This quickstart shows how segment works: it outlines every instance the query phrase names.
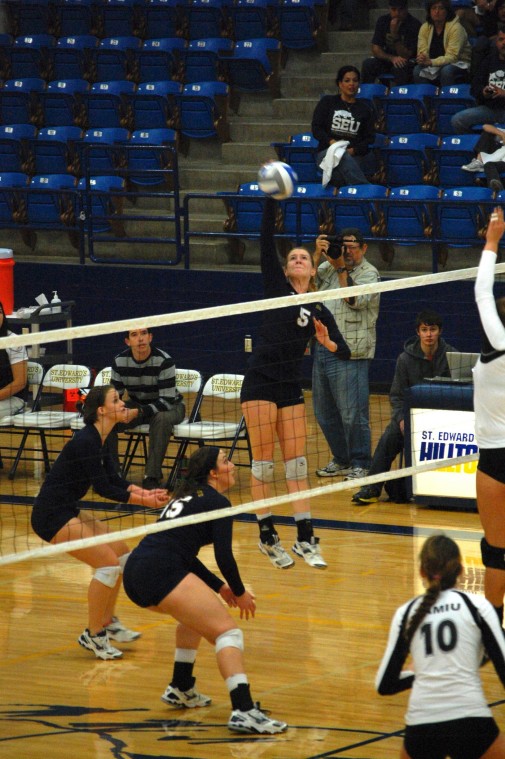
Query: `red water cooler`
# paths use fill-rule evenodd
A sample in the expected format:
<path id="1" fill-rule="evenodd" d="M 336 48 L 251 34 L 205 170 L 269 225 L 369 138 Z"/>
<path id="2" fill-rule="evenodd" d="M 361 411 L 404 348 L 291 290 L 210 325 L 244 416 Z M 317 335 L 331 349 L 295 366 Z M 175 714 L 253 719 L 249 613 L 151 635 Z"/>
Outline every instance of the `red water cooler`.
<path id="1" fill-rule="evenodd" d="M 10 316 L 14 309 L 14 277 L 13 272 L 14 264 L 13 253 L 12 249 L 0 248 L 0 301 L 2 302 L 5 314 Z"/>

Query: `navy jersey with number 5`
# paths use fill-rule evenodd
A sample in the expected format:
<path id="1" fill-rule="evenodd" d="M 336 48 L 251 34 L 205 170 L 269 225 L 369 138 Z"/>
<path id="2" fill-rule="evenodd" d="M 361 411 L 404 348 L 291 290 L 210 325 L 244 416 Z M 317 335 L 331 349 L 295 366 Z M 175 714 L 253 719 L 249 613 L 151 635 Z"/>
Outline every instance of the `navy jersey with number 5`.
<path id="1" fill-rule="evenodd" d="M 301 373 L 301 364 L 308 342 L 315 335 L 314 316 L 327 327 L 329 336 L 338 346 L 337 357 L 343 359 L 350 359 L 350 351 L 342 336 L 330 311 L 321 303 L 314 302 L 265 312 L 257 346 L 255 347 L 249 366 L 258 370 L 264 375 L 280 382 L 289 382 L 298 381 Z M 271 298 L 297 294 L 286 277 L 278 258 L 274 237 L 276 204 L 272 199 L 266 198 L 263 216 L 261 235 L 261 265 L 265 296 Z"/>

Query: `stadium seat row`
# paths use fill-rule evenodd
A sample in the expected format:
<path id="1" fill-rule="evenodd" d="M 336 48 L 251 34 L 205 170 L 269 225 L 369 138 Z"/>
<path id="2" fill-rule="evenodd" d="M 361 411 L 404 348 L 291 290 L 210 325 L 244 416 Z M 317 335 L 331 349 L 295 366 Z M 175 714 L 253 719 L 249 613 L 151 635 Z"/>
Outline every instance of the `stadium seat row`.
<path id="1" fill-rule="evenodd" d="M 275 3 L 268 0 L 169 0 L 110 0 L 100 3 L 89 0 L 50 2 L 42 0 L 11 0 L 6 2 L 9 30 L 14 36 L 39 34 L 43 33 L 58 36 L 89 34 L 103 37 L 132 35 L 144 39 L 157 37 L 162 29 L 164 36 L 176 36 L 188 39 L 225 36 L 237 40 L 268 36 L 278 38 L 287 48 L 298 49 L 314 47 L 321 39 L 328 6 L 315 0 L 279 0 Z"/>

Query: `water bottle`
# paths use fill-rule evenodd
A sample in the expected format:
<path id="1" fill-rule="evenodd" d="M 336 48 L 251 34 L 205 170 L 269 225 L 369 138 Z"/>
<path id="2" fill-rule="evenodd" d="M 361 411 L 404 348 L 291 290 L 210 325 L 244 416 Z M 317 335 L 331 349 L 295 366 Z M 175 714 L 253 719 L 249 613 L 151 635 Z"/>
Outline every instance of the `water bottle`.
<path id="1" fill-rule="evenodd" d="M 51 301 L 51 313 L 61 313 L 61 300 L 59 299 L 57 291 L 53 291 L 53 297 Z"/>

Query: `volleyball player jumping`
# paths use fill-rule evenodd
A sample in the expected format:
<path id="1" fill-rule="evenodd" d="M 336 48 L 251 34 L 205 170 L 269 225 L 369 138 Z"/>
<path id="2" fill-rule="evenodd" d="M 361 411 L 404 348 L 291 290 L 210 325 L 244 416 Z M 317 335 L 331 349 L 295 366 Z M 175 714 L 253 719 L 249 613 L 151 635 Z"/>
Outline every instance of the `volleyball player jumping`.
<path id="1" fill-rule="evenodd" d="M 344 359 L 350 359 L 350 352 L 330 311 L 322 303 L 313 302 L 265 312 L 261 331 L 242 385 L 241 401 L 252 450 L 251 493 L 253 501 L 268 498 L 274 477 L 274 448 L 276 435 L 280 443 L 288 492 L 293 494 L 294 516 L 297 528 L 297 538 L 292 550 L 311 566 L 321 568 L 327 566 L 320 552 L 319 539 L 314 536 L 309 505 L 307 499 L 296 499 L 297 493 L 308 488 L 306 452 L 306 417 L 301 382 L 301 365 L 308 341 L 314 336 L 320 344 Z M 287 255 L 284 268 L 280 264 L 274 239 L 276 202 L 267 197 L 264 208 L 261 233 L 261 267 L 266 298 L 306 293 L 314 289 L 315 266 L 311 254 L 304 248 L 294 248 Z M 278 568 L 288 568 L 295 563 L 281 544 L 269 510 L 259 510 L 257 514 L 260 533 L 259 549 Z"/>
<path id="2" fill-rule="evenodd" d="M 83 408 L 84 428 L 78 431 L 62 450 L 48 474 L 34 503 L 31 520 L 33 530 L 42 539 L 53 544 L 106 534 L 108 530 L 105 524 L 94 517 L 92 512 L 80 511 L 78 503 L 91 486 L 102 497 L 120 502 L 152 508 L 164 506 L 169 498 L 166 490 L 145 490 L 121 478 L 115 471 L 108 453 L 103 446 L 109 432 L 117 422 L 123 421 L 125 405 L 111 384 L 92 388 L 86 397 Z M 127 629 L 114 615 L 115 604 L 121 584 L 121 574 L 130 550 L 124 541 L 116 541 L 68 552 L 71 556 L 91 566 L 95 571 L 88 590 L 88 626 L 78 639 L 80 644 L 101 659 L 115 659 L 122 656 L 122 652 L 110 644 L 109 639 L 121 642 L 130 642 L 140 637 L 140 633 Z"/>
<path id="3" fill-rule="evenodd" d="M 475 285 L 475 295 L 484 334 L 481 356 L 474 369 L 474 400 L 476 440 L 479 446 L 479 460 L 476 478 L 477 506 L 484 532 L 484 537 L 481 542 L 482 561 L 485 567 L 485 595 L 495 608 L 502 623 L 505 588 L 505 298 L 495 299 L 493 293 L 494 273 L 499 243 L 505 231 L 503 210 L 498 207 L 492 212 L 486 234 L 486 242 L 482 253 Z"/>

